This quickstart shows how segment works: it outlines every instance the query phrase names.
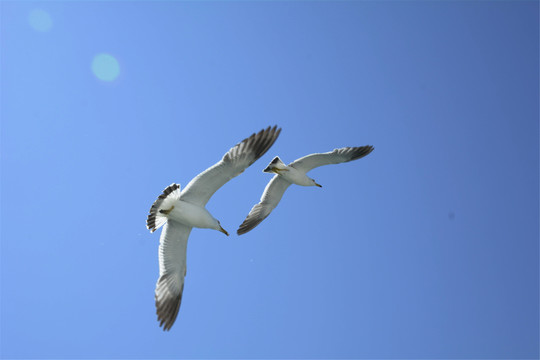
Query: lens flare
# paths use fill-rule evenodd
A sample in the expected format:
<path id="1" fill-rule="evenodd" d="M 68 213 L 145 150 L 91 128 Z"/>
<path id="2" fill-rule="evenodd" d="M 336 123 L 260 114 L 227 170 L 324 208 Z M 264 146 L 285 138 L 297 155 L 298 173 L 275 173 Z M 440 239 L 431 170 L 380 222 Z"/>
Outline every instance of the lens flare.
<path id="1" fill-rule="evenodd" d="M 36 8 L 31 11 L 28 17 L 29 25 L 34 29 L 41 32 L 46 32 L 50 30 L 52 26 L 52 20 L 49 14 L 45 11 L 41 9 Z"/>
<path id="2" fill-rule="evenodd" d="M 120 72 L 119 64 L 115 57 L 111 55 L 102 53 L 95 56 L 92 62 L 92 66 L 91 67 L 94 74 L 97 78 L 103 81 L 114 81 L 118 76 Z"/>

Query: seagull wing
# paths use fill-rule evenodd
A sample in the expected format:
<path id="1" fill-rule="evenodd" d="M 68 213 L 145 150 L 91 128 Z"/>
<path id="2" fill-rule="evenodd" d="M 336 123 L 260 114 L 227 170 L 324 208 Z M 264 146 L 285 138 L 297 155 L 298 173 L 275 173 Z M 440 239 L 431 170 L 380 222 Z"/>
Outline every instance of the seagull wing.
<path id="1" fill-rule="evenodd" d="M 181 199 L 196 205 L 205 206 L 213 194 L 222 186 L 227 182 L 241 173 L 254 162 L 267 152 L 276 140 L 280 133 L 281 129 L 276 126 L 261 130 L 258 134 L 253 134 L 229 150 L 220 161 L 195 177 L 190 182 L 181 193 Z"/>
<path id="2" fill-rule="evenodd" d="M 159 254 L 159 260 L 160 276 L 156 285 L 155 296 L 156 311 L 160 325 L 165 330 L 169 331 L 176 319 L 180 307 L 184 285 L 184 280 L 186 272 L 186 251 L 188 238 L 192 228 L 175 221 L 169 219 L 163 228 L 160 239 Z"/>
<path id="3" fill-rule="evenodd" d="M 253 207 L 248 215 L 237 231 L 237 234 L 240 235 L 248 232 L 254 228 L 266 218 L 279 203 L 285 191 L 292 183 L 278 175 L 275 175 L 267 185 L 261 197 L 260 202 Z"/>
<path id="4" fill-rule="evenodd" d="M 308 155 L 298 159 L 288 165 L 300 171 L 307 172 L 317 167 L 330 164 L 336 164 L 359 159 L 367 155 L 373 151 L 374 147 L 370 145 L 359 147 L 347 147 L 336 149 L 330 152 L 324 153 L 317 153 Z"/>

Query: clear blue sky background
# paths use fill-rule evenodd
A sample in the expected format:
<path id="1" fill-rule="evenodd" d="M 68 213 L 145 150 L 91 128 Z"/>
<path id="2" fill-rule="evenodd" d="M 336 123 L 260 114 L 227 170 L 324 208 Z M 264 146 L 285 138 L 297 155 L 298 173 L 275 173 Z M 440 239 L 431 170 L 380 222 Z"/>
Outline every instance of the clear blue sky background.
<path id="1" fill-rule="evenodd" d="M 539 6 L 537 1 L 372 2 L 273 1 L 261 2 L 1 2 L 1 356 L 5 358 L 162 358 L 171 357 L 210 358 L 321 358 L 537 358 L 539 354 L 539 219 L 538 92 Z M 159 329 L 154 308 L 154 288 L 158 275 L 158 236 L 145 229 L 146 214 L 158 194 L 173 181 L 183 184 L 218 160 L 230 147 L 254 132 L 274 123 L 284 128 L 279 139 L 264 157 L 217 192 L 207 207 L 232 235 L 197 229 L 190 234 L 184 296 L 177 322 L 168 334 Z M 324 188 L 291 187 L 276 210 L 255 230 L 239 238 L 235 232 L 271 177 L 260 172 L 276 154 L 288 162 L 309 153 L 373 144 L 376 151 L 360 161 L 315 169 L 311 174 Z M 108 54 L 118 61 L 119 75 L 92 63 L 97 54 Z"/>

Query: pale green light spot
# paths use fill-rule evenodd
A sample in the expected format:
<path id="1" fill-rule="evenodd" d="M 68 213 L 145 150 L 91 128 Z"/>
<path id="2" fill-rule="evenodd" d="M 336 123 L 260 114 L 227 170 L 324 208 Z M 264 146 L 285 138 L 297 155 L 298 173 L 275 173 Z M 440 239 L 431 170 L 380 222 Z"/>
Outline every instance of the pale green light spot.
<path id="1" fill-rule="evenodd" d="M 30 13 L 28 17 L 29 24 L 36 30 L 42 32 L 49 31 L 52 26 L 52 20 L 50 16 L 46 11 L 39 9 L 33 9 Z"/>
<path id="2" fill-rule="evenodd" d="M 113 81 L 118 77 L 120 70 L 119 64 L 115 57 L 108 54 L 99 54 L 94 57 L 92 64 L 92 70 L 96 77 L 104 81 Z"/>

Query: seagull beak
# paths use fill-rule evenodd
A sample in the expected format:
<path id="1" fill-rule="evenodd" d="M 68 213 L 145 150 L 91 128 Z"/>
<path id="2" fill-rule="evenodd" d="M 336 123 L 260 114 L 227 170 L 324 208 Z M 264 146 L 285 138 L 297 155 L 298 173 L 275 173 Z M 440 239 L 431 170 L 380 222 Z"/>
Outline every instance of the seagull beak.
<path id="1" fill-rule="evenodd" d="M 322 185 L 321 185 L 317 183 L 315 183 L 316 186 L 322 188 Z"/>
<path id="2" fill-rule="evenodd" d="M 221 227 L 221 224 L 220 227 L 219 231 L 223 233 L 228 236 L 229 236 L 229 234 L 226 230 Z"/>

